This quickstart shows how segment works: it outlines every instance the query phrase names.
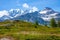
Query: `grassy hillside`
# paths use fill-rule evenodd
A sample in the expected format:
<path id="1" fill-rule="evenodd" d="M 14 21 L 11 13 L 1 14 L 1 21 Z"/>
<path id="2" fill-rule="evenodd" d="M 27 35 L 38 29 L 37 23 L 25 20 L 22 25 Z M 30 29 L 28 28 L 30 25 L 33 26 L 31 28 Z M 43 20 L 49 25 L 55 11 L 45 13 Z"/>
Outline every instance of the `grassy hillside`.
<path id="1" fill-rule="evenodd" d="M 21 21 L 3 21 L 5 22 L 0 22 L 0 39 L 5 38 L 10 38 L 12 40 L 60 40 L 60 28 L 59 27 L 55 28 L 45 26 L 33 24 L 33 23 Z"/>

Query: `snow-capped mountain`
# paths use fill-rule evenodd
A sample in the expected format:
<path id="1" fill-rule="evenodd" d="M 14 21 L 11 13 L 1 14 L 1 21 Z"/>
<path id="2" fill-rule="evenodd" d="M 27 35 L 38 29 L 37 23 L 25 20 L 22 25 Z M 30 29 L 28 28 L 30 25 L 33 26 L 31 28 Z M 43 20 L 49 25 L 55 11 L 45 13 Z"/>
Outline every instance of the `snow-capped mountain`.
<path id="1" fill-rule="evenodd" d="M 48 7 L 44 8 L 46 9 L 40 11 L 39 14 L 40 12 L 40 16 L 43 20 L 48 21 L 50 21 L 51 18 L 55 18 L 57 21 L 59 19 L 60 21 L 60 13 L 55 11 L 52 9 Z"/>
<path id="2" fill-rule="evenodd" d="M 8 19 L 15 20 L 22 20 L 30 22 L 34 22 L 37 21 L 41 24 L 43 24 L 48 21 L 50 21 L 51 18 L 55 18 L 55 20 L 60 20 L 60 12 L 57 12 L 52 9 L 48 7 L 44 8 L 44 9 L 40 11 L 34 10 L 34 11 L 30 9 L 31 10 L 26 10 L 16 9 L 12 9 L 8 11 L 4 10 L 6 11 L 0 11 L 0 21 L 3 21 Z"/>
<path id="3" fill-rule="evenodd" d="M 24 11 L 20 9 L 13 9 L 9 10 L 9 16 L 11 16 L 11 18 L 17 17 L 18 16 L 23 15 Z"/>

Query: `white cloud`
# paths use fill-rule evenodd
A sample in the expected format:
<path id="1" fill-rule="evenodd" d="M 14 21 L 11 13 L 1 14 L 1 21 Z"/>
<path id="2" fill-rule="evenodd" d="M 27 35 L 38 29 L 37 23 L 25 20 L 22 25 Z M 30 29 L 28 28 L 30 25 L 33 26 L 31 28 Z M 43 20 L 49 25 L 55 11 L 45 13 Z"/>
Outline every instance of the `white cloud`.
<path id="1" fill-rule="evenodd" d="M 0 11 L 0 17 L 1 17 L 5 15 L 9 16 L 7 15 L 9 15 L 8 11 L 4 10 L 2 11 Z"/>
<path id="2" fill-rule="evenodd" d="M 29 8 L 29 5 L 26 3 L 25 2 L 22 6 L 25 8 Z"/>
<path id="3" fill-rule="evenodd" d="M 33 12 L 38 11 L 38 8 L 34 6 L 33 7 L 29 5 L 26 3 L 25 2 L 22 6 L 25 8 L 28 8 L 29 11 L 30 9 L 29 13 Z"/>
<path id="4" fill-rule="evenodd" d="M 30 14 L 32 12 L 38 11 L 38 8 L 36 7 L 32 7 L 30 11 L 29 10 Z"/>
<path id="5" fill-rule="evenodd" d="M 31 8 L 33 9 L 33 13 L 35 11 L 38 11 L 38 8 L 36 7 Z"/>

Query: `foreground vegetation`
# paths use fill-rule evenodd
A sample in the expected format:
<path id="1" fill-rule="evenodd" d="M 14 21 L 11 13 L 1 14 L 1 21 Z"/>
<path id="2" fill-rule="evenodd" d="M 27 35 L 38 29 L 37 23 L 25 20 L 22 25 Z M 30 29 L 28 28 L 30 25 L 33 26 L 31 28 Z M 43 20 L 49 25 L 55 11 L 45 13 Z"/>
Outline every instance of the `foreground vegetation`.
<path id="1" fill-rule="evenodd" d="M 0 22 L 0 39 L 3 38 L 14 38 L 10 40 L 60 40 L 60 28 L 58 27 L 50 27 L 39 25 L 34 24 L 29 22 L 19 21 L 7 21 L 3 22 Z"/>

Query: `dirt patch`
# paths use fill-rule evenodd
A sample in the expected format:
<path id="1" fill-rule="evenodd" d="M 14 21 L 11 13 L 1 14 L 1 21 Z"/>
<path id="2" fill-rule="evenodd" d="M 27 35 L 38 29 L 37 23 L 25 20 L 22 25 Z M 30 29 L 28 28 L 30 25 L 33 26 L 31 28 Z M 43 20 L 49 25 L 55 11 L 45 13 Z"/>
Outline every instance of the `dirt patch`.
<path id="1" fill-rule="evenodd" d="M 15 40 L 11 37 L 2 37 L 4 38 L 0 38 L 0 40 Z"/>

